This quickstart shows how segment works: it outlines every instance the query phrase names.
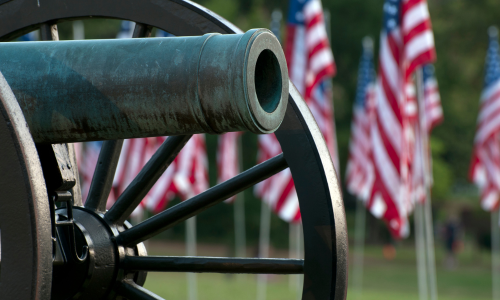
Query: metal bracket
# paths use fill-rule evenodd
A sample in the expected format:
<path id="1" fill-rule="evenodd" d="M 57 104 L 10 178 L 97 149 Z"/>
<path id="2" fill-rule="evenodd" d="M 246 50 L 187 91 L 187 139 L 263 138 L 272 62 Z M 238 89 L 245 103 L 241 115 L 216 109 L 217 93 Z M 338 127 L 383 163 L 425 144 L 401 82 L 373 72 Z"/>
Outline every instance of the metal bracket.
<path id="1" fill-rule="evenodd" d="M 82 247 L 82 255 L 80 256 L 77 251 L 75 233 L 75 224 L 73 218 L 73 212 L 71 203 L 72 199 L 72 194 L 68 191 L 61 192 L 57 190 L 51 197 L 52 203 L 60 202 L 65 204 L 67 215 L 67 220 L 59 220 L 61 216 L 53 214 L 53 241 L 54 247 L 53 260 L 55 264 L 59 264 L 63 262 L 67 262 L 68 257 L 71 258 L 73 262 L 79 264 L 84 262 L 87 258 L 89 250 L 87 245 Z M 64 252 L 58 229 L 58 228 L 67 227 L 69 231 L 69 253 Z"/>

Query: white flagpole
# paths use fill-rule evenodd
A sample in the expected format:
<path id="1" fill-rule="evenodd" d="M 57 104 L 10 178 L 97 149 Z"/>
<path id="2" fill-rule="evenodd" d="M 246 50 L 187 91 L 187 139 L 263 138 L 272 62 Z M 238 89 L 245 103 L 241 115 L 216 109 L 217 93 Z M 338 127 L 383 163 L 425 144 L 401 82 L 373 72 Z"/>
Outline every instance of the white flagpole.
<path id="1" fill-rule="evenodd" d="M 186 256 L 196 256 L 196 217 L 190 217 L 186 222 Z M 197 300 L 197 277 L 196 273 L 187 273 L 187 279 L 188 295 L 187 300 Z"/>
<path id="2" fill-rule="evenodd" d="M 244 196 L 243 191 L 237 195 L 234 204 L 234 211 L 235 233 L 235 253 L 237 257 L 246 257 L 246 238 L 245 219 Z"/>
<path id="3" fill-rule="evenodd" d="M 263 203 L 265 202 L 261 201 L 260 231 L 259 240 L 259 258 L 269 258 L 269 248 L 270 232 L 271 210 L 267 203 Z M 267 284 L 267 274 L 258 274 L 257 277 L 257 300 L 266 300 Z"/>
<path id="4" fill-rule="evenodd" d="M 417 202 L 415 205 L 414 219 L 415 229 L 415 240 L 417 264 L 417 269 L 419 293 L 419 300 L 427 300 L 429 296 L 428 288 L 427 275 L 426 253 L 425 242 L 424 215 L 423 205 Z M 423 114 L 422 105 L 423 100 L 422 77 L 421 69 L 419 68 L 416 72 L 416 87 L 417 99 L 420 111 L 419 115 L 420 117 L 419 121 L 421 124 L 421 118 Z M 423 146 L 421 146 L 416 154 L 417 155 L 424 156 Z M 422 126 L 419 126 L 418 130 L 422 130 Z M 424 171 L 424 176 L 428 175 Z"/>
<path id="5" fill-rule="evenodd" d="M 491 249 L 492 271 L 492 300 L 500 300 L 500 239 L 499 216 L 499 210 L 491 212 Z"/>
<path id="6" fill-rule="evenodd" d="M 423 208 L 421 204 L 417 203 L 416 202 L 414 215 L 415 231 L 415 242 L 416 248 L 417 268 L 419 295 L 420 300 L 428 300 L 427 274 L 426 261 L 424 229 L 423 212 Z"/>
<path id="7" fill-rule="evenodd" d="M 289 225 L 289 258 L 299 259 L 298 258 L 298 250 L 296 246 L 297 244 L 297 224 L 291 223 Z M 289 275 L 289 286 L 290 290 L 293 290 L 295 286 L 296 282 L 295 277 L 294 275 Z"/>
<path id="8" fill-rule="evenodd" d="M 434 241 L 434 235 L 431 206 L 430 199 L 430 188 L 428 185 L 426 193 L 427 198 L 424 207 L 425 226 L 427 253 L 427 264 L 429 280 L 430 292 L 430 300 L 438 300 L 437 283 L 436 268 L 435 264 Z"/>
<path id="9" fill-rule="evenodd" d="M 72 22 L 73 32 L 73 39 L 76 40 L 81 40 L 85 39 L 84 25 L 83 21 L 79 20 Z"/>
<path id="10" fill-rule="evenodd" d="M 302 223 L 289 223 L 289 258 L 300 259 L 303 257 L 303 246 Z M 302 292 L 302 275 L 299 274 L 295 275 L 289 275 L 289 288 L 293 291 L 297 291 L 299 299 Z"/>
<path id="11" fill-rule="evenodd" d="M 422 208 L 422 221 L 423 221 L 426 250 L 427 272 L 429 283 L 430 300 L 437 300 L 437 285 L 434 248 L 434 233 L 432 220 L 431 201 L 430 191 L 432 182 L 432 171 L 430 168 L 430 163 L 428 151 L 429 147 L 428 135 L 426 121 L 424 95 L 423 72 L 422 67 L 420 67 L 416 70 L 417 98 L 419 106 L 420 126 L 422 142 L 422 150 L 421 148 L 422 162 L 424 165 L 424 177 L 426 198 Z"/>
<path id="12" fill-rule="evenodd" d="M 301 259 L 305 258 L 303 256 L 303 232 L 302 223 L 297 223 L 296 225 L 295 223 L 296 229 L 296 251 L 297 258 Z M 297 294 L 297 300 L 298 300 L 302 299 L 303 287 L 303 274 L 298 274 L 294 277 L 296 277 L 296 286 L 295 286 Z"/>
<path id="13" fill-rule="evenodd" d="M 244 191 L 238 194 L 235 199 L 234 206 L 235 237 L 235 252 L 237 257 L 246 257 L 246 239 L 245 216 L 245 212 L 244 201 L 245 203 Z M 242 134 L 238 138 L 237 148 L 238 158 L 238 162 L 240 171 L 243 170 L 243 166 L 242 141 Z"/>
<path id="14" fill-rule="evenodd" d="M 364 260 L 364 253 L 365 231 L 366 213 L 363 201 L 359 199 L 356 203 L 355 228 L 354 239 L 353 271 L 353 289 L 357 296 L 357 297 L 361 297 L 362 293 L 363 280 Z"/>

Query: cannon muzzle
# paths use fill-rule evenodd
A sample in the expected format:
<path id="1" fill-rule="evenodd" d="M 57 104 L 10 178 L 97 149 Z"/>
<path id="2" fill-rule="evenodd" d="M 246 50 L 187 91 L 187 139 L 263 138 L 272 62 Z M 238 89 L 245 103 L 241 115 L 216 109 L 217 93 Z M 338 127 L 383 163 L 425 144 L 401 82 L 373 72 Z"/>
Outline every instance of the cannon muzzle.
<path id="1" fill-rule="evenodd" d="M 288 75 L 284 54 L 278 41 L 270 31 L 263 29 L 255 29 L 242 34 L 222 35 L 218 34 L 190 37 L 156 38 L 108 40 L 61 41 L 4 43 L 0 44 L 0 69 L 17 98 L 36 143 L 60 143 L 202 133 L 220 133 L 234 131 L 250 131 L 256 133 L 269 133 L 275 131 L 283 121 L 288 99 Z"/>

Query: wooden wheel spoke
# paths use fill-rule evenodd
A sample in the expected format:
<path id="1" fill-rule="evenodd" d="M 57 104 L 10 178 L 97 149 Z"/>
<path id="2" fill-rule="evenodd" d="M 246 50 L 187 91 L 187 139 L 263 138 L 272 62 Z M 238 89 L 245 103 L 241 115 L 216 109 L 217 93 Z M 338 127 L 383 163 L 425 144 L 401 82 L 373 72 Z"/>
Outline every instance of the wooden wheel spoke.
<path id="1" fill-rule="evenodd" d="M 207 190 L 202 193 L 176 205 L 149 219 L 121 233 L 117 238 L 119 242 L 125 245 L 132 245 L 143 241 L 191 217 L 196 215 L 214 205 L 256 184 L 289 167 L 282 153 L 250 169 L 245 171 L 234 177 Z"/>
<path id="2" fill-rule="evenodd" d="M 135 38 L 151 37 L 152 28 L 152 26 L 147 25 L 139 23 L 136 23 L 132 37 Z"/>
<path id="3" fill-rule="evenodd" d="M 168 167 L 191 137 L 191 135 L 184 136 L 170 136 L 160 147 L 139 173 L 125 190 L 119 197 L 115 203 L 105 215 L 105 219 L 109 222 L 114 224 L 119 223 L 123 223 L 126 219 L 139 204 L 145 196 Z"/>
<path id="4" fill-rule="evenodd" d="M 57 41 L 59 40 L 59 36 L 57 26 L 57 24 L 51 24 L 45 23 L 40 25 L 40 37 L 42 41 Z"/>
<path id="5" fill-rule="evenodd" d="M 85 207 L 91 210 L 104 212 L 106 207 L 106 202 L 109 196 L 111 190 L 123 143 L 123 140 L 113 140 L 109 141 L 104 141 L 100 151 L 97 163 L 92 180 L 87 199 L 85 203 Z"/>
<path id="6" fill-rule="evenodd" d="M 118 294 L 131 300 L 164 300 L 164 299 L 144 288 L 138 285 L 132 280 L 125 280 L 120 282 L 116 288 L 116 291 Z"/>
<path id="7" fill-rule="evenodd" d="M 303 274 L 304 270 L 304 261 L 300 259 L 255 258 L 237 258 L 215 257 L 192 257 L 186 256 L 182 257 L 172 256 L 151 256 L 143 257 L 131 256 L 125 258 L 120 266 L 126 270 L 133 271 L 171 272 L 221 273 L 270 274 Z"/>

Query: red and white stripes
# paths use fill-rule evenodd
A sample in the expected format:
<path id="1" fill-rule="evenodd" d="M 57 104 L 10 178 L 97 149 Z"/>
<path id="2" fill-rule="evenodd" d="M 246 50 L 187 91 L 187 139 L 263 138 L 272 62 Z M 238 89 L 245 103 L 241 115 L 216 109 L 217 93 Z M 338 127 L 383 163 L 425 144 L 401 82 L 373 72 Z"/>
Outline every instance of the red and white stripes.
<path id="1" fill-rule="evenodd" d="M 326 77 L 332 77 L 336 74 L 336 69 L 325 26 L 322 6 L 320 0 L 306 0 L 302 10 L 296 12 L 300 17 L 301 24 L 290 22 L 287 27 L 287 37 L 285 51 L 290 79 L 295 85 L 298 91 L 303 95 L 306 100 L 310 98 L 314 88 Z"/>
<path id="2" fill-rule="evenodd" d="M 429 12 L 426 0 L 402 0 L 402 9 L 401 13 L 402 27 L 402 34 L 404 49 L 402 52 L 405 64 L 405 73 L 407 78 L 414 72 L 416 68 L 430 62 L 434 61 L 436 57 L 434 43 L 434 39 Z"/>
<path id="3" fill-rule="evenodd" d="M 239 144 L 238 140 L 241 138 L 242 132 L 229 132 L 219 136 L 217 154 L 218 182 L 220 183 L 230 179 L 240 173 L 239 158 Z M 234 196 L 226 200 L 228 202 L 234 201 L 235 197 Z"/>
<path id="4" fill-rule="evenodd" d="M 424 81 L 424 98 L 425 104 L 426 122 L 426 126 L 428 133 L 437 125 L 443 121 L 443 113 L 439 91 L 437 81 L 435 77 L 431 77 Z"/>
<path id="5" fill-rule="evenodd" d="M 286 169 L 262 182 L 256 185 L 255 194 L 271 207 L 271 208 L 279 217 L 288 222 L 297 222 L 301 220 L 299 205 L 298 199 L 290 169 Z M 268 134 L 266 135 L 259 135 L 259 141 L 258 164 L 283 152 L 278 141 L 274 134 Z"/>
<path id="6" fill-rule="evenodd" d="M 481 97 L 481 103 L 474 145 L 474 150 L 471 167 L 470 177 L 481 190 L 481 204 L 482 208 L 488 211 L 492 211 L 498 209 L 500 205 L 500 131 L 500 79 L 496 83 L 485 89 Z"/>
<path id="7" fill-rule="evenodd" d="M 374 101 L 374 85 L 369 83 L 365 97 L 366 104 L 362 106 L 355 106 L 353 120 L 351 128 L 351 140 L 349 146 L 349 159 L 346 172 L 346 181 L 349 192 L 357 196 L 364 201 L 368 201 L 370 190 L 373 184 L 374 178 L 374 172 L 372 163 L 370 159 L 371 147 L 370 139 L 371 121 L 373 117 Z"/>
<path id="8" fill-rule="evenodd" d="M 413 157 L 414 135 L 413 135 L 416 107 L 415 102 L 406 96 L 407 81 L 412 72 L 420 65 L 431 62 L 435 57 L 435 51 L 426 0 L 405 0 L 395 1 L 387 0 L 384 6 L 384 26 L 381 34 L 380 43 L 379 71 L 376 89 L 376 105 L 374 121 L 371 127 L 372 159 L 375 172 L 375 180 L 368 203 L 368 207 L 375 216 L 383 217 L 394 237 L 398 238 L 405 237 L 409 234 L 408 217 L 412 207 L 411 197 L 411 165 Z"/>

